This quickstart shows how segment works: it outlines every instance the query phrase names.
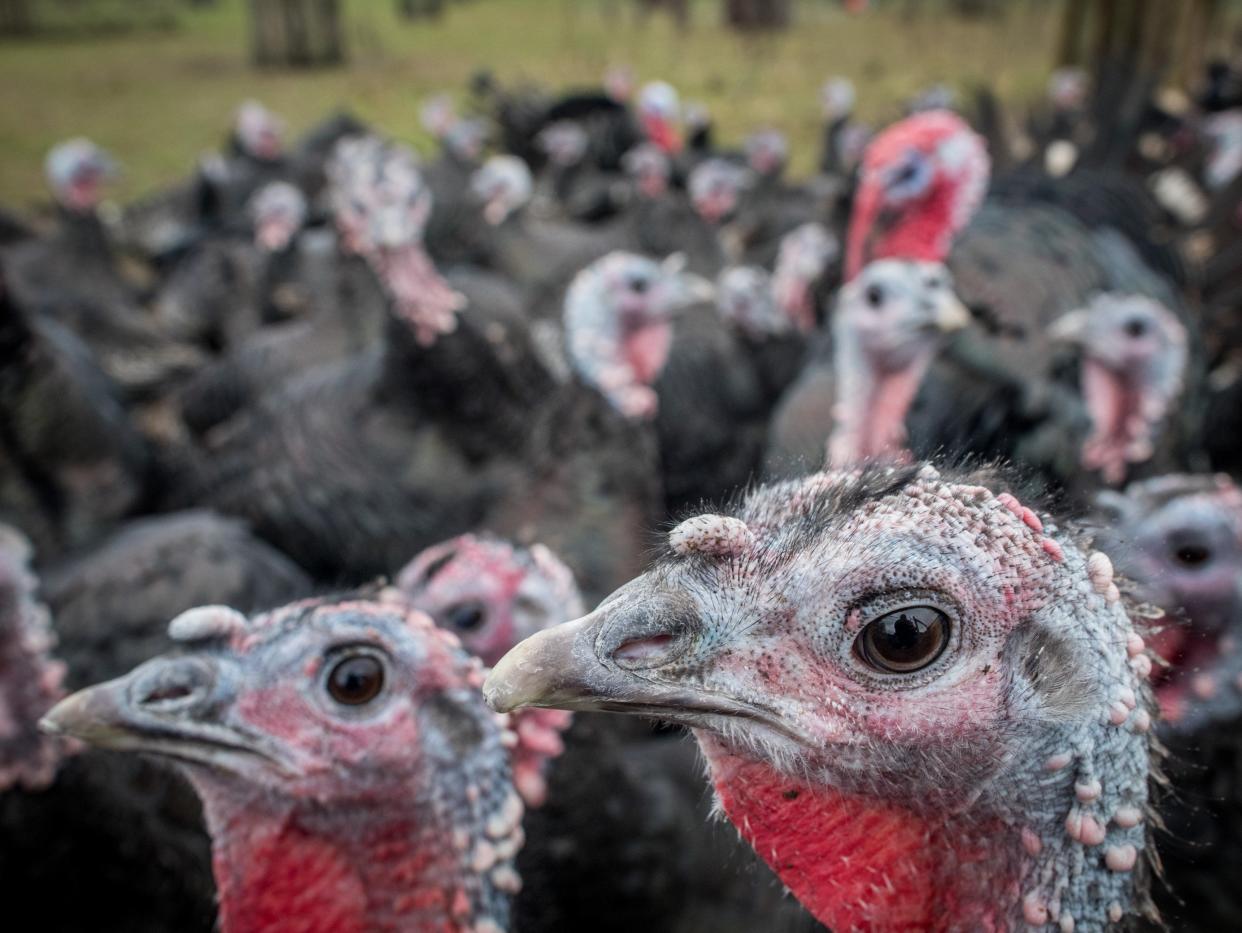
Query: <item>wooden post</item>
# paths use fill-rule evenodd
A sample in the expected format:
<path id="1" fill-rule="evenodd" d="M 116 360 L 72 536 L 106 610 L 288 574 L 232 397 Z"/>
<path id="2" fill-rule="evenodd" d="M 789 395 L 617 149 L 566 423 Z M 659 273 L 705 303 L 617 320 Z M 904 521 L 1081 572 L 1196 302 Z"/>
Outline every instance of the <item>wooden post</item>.
<path id="1" fill-rule="evenodd" d="M 286 66 L 303 67 L 337 64 L 343 61 L 345 56 L 339 0 L 250 0 L 252 59 L 258 66 Z"/>
<path id="2" fill-rule="evenodd" d="M 1066 0 L 1062 17 L 1060 35 L 1058 41 L 1057 66 L 1062 67 L 1082 64 L 1083 36 L 1088 20 L 1089 0 Z"/>

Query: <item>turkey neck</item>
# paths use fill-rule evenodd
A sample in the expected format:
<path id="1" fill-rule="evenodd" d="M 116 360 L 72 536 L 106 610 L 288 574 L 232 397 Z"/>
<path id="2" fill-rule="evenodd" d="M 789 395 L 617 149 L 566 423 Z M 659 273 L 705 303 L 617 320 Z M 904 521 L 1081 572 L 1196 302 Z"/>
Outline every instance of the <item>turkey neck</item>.
<path id="1" fill-rule="evenodd" d="M 1098 800 L 1116 808 L 1114 817 L 1128 828 L 1100 816 L 1098 839 L 1089 814 L 1098 810 L 1093 803 L 1076 802 L 1076 786 L 1090 770 L 1091 758 L 1046 756 L 1041 742 L 1028 762 L 1008 763 L 1012 770 L 975 781 L 963 774 L 963 786 L 984 788 L 973 794 L 956 787 L 953 803 L 903 795 L 888 797 L 784 775 L 766 763 L 735 751 L 711 734 L 696 729 L 722 811 L 795 896 L 821 922 L 832 929 L 895 933 L 899 931 L 1015 931 L 1036 928 L 1100 931 L 1109 925 L 1111 912 L 1131 912 L 1135 898 L 1131 873 L 1108 868 L 1109 850 L 1137 825 L 1128 821 L 1142 809 L 1117 805 L 1116 781 L 1104 780 L 1107 791 Z M 1085 815 L 1088 846 L 1071 835 L 1070 820 L 1077 814 L 1072 833 L 1082 836 Z"/>
<path id="2" fill-rule="evenodd" d="M 489 929 L 496 903 L 489 882 L 466 866 L 469 845 L 458 848 L 451 828 L 420 812 L 376 813 L 382 806 L 309 807 L 230 785 L 194 779 L 203 801 L 207 824 L 213 840 L 213 870 L 217 884 L 221 933 L 263 930 L 273 933 L 362 933 L 403 930 L 448 933 Z"/>
<path id="3" fill-rule="evenodd" d="M 901 453 L 906 437 L 905 418 L 935 353 L 934 347 L 916 347 L 906 359 L 886 361 L 862 348 L 857 336 L 844 329 L 837 334 L 834 362 L 836 377 L 835 405 L 836 421 L 829 444 L 829 462 L 835 466 L 848 466 L 870 458 L 895 456 Z"/>

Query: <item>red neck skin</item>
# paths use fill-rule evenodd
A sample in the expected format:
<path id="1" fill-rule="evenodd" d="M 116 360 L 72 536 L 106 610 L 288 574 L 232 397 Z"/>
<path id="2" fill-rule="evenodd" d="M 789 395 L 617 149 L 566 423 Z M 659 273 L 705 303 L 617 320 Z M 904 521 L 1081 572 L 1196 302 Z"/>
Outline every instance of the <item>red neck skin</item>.
<path id="1" fill-rule="evenodd" d="M 634 374 L 636 381 L 644 385 L 651 385 L 656 381 L 666 362 L 670 351 L 673 333 L 672 326 L 666 321 L 658 320 L 638 323 L 627 329 L 623 338 L 622 353 L 624 361 Z"/>
<path id="2" fill-rule="evenodd" d="M 831 466 L 843 467 L 878 458 L 900 458 L 905 454 L 904 445 L 906 434 L 904 420 L 933 357 L 930 350 L 920 351 L 905 365 L 887 370 L 868 358 L 853 340 L 838 339 L 836 358 L 836 393 L 837 422 L 829 441 L 828 458 Z"/>
<path id="3" fill-rule="evenodd" d="M 899 931 L 1010 930 L 1011 907 L 1019 898 L 1016 871 L 1012 880 L 995 876 L 1012 862 L 985 846 L 986 834 L 957 832 L 895 804 L 777 775 L 769 766 L 732 755 L 708 735 L 697 733 L 709 763 L 712 780 L 724 813 L 800 902 L 818 920 L 833 930 L 893 933 Z M 997 825 L 992 837 L 1005 830 Z"/>
<path id="4" fill-rule="evenodd" d="M 846 280 L 853 279 L 867 263 L 881 259 L 894 258 L 910 260 L 944 262 L 949 252 L 958 226 L 953 223 L 953 187 L 943 179 L 938 179 L 927 196 L 918 202 L 902 208 L 889 222 L 883 216 L 882 189 L 877 186 L 866 187 L 859 193 L 851 220 L 847 247 Z"/>
<path id="5" fill-rule="evenodd" d="M 218 892 L 221 933 L 296 933 L 366 933 L 370 931 L 417 930 L 423 933 L 464 933 L 474 929 L 474 910 L 463 880 L 464 870 L 446 832 L 438 834 L 407 819 L 377 820 L 371 812 L 301 812 L 290 803 L 196 780 L 213 841 L 213 866 Z"/>
<path id="6" fill-rule="evenodd" d="M 1083 447 L 1083 465 L 1089 469 L 1099 470 L 1106 482 L 1117 484 L 1123 481 L 1130 464 L 1147 460 L 1152 454 L 1152 428 L 1150 414 L 1145 408 L 1143 392 L 1129 376 L 1115 372 L 1100 363 L 1087 359 L 1082 364 L 1081 381 L 1084 398 L 1092 420 L 1092 430 Z"/>

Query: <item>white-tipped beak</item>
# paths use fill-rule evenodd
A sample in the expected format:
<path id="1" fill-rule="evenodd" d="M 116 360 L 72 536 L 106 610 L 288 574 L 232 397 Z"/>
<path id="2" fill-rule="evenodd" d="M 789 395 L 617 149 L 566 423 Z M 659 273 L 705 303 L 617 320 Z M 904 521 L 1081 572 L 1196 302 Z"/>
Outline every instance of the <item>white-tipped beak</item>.
<path id="1" fill-rule="evenodd" d="M 1052 323 L 1048 330 L 1048 334 L 1053 340 L 1068 343 L 1076 343 L 1080 341 L 1085 333 L 1088 322 L 1088 311 L 1080 309 L 1067 313 Z"/>
<path id="2" fill-rule="evenodd" d="M 938 303 L 934 322 L 937 329 L 944 333 L 949 333 L 963 329 L 969 325 L 972 319 L 969 311 L 956 295 L 949 293 Z"/>

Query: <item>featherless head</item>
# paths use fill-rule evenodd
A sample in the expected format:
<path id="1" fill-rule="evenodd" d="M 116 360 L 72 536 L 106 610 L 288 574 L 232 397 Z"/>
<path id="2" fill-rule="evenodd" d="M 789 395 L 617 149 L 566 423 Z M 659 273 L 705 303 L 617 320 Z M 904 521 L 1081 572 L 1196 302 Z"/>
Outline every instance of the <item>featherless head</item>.
<path id="1" fill-rule="evenodd" d="M 483 691 L 496 709 L 538 705 L 635 712 L 691 725 L 707 755 L 721 807 L 806 906 L 831 928 L 911 929 L 1016 928 L 1028 924 L 1098 929 L 1146 906 L 1144 872 L 1151 716 L 1143 644 L 1101 559 L 986 477 L 946 478 L 928 466 L 825 473 L 757 490 L 732 511 L 688 519 L 671 533 L 669 555 L 583 618 L 528 639 L 495 667 Z"/>

